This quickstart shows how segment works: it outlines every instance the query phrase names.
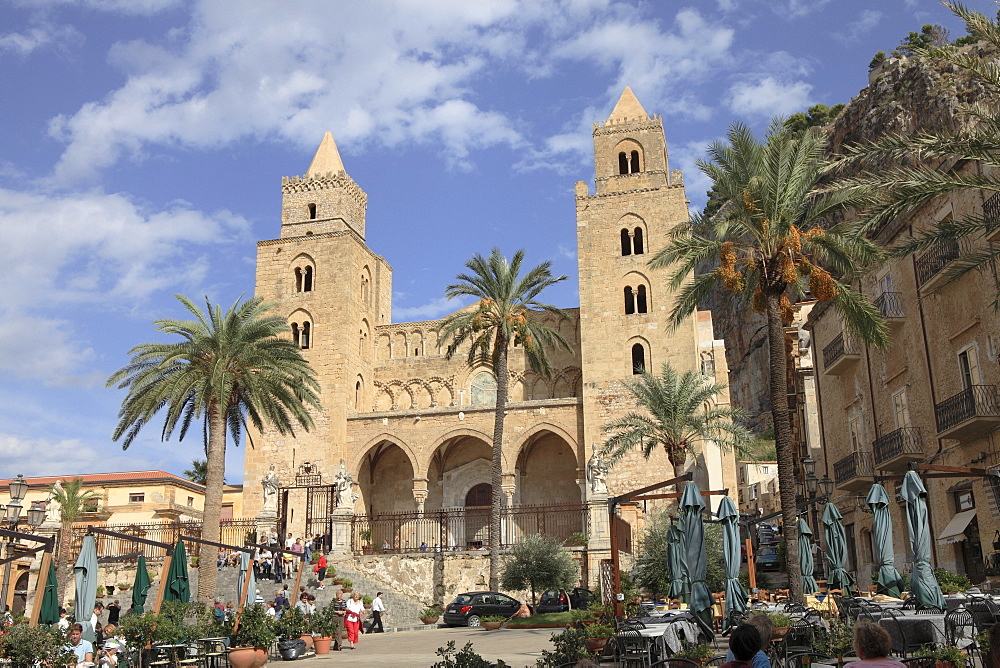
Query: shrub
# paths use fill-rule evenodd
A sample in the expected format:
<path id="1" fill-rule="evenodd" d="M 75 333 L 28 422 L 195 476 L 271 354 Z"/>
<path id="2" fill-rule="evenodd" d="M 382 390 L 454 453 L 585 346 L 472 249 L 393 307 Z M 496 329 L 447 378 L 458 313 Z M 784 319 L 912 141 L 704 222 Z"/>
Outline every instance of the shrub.
<path id="1" fill-rule="evenodd" d="M 232 638 L 231 647 L 270 647 L 276 636 L 264 609 L 260 604 L 245 605 L 241 616 L 239 628 Z"/>
<path id="2" fill-rule="evenodd" d="M 508 617 L 501 615 L 488 615 L 480 618 L 480 622 L 502 622 L 507 621 Z"/>
<path id="3" fill-rule="evenodd" d="M 342 588 L 346 589 L 349 588 L 353 588 L 353 581 L 349 579 L 345 578 L 344 577 L 341 584 Z"/>
<path id="4" fill-rule="evenodd" d="M 507 590 L 519 590 L 530 589 L 532 597 L 532 603 L 536 602 L 536 592 L 545 591 L 550 589 L 565 590 L 573 587 L 579 576 L 579 568 L 569 552 L 553 539 L 535 533 L 524 541 L 514 545 L 504 561 L 501 574 L 501 586 Z"/>
<path id="5" fill-rule="evenodd" d="M 586 638 L 607 638 L 611 636 L 615 633 L 614 627 L 607 624 L 600 623 L 589 625 L 583 629 Z"/>
<path id="6" fill-rule="evenodd" d="M 431 668 L 509 668 L 505 662 L 499 660 L 494 664 L 482 657 L 474 651 L 472 642 L 467 642 L 461 651 L 456 651 L 455 641 L 448 641 L 447 646 L 438 648 L 436 654 L 443 659 L 433 664 Z"/>
<path id="7" fill-rule="evenodd" d="M 443 613 L 442 607 L 436 604 L 431 604 L 423 609 L 420 614 L 420 618 L 440 617 Z"/>
<path id="8" fill-rule="evenodd" d="M 968 577 L 964 575 L 953 573 L 943 568 L 934 568 L 934 575 L 942 591 L 948 593 L 953 593 L 967 590 L 971 587 L 971 583 Z"/>
<path id="9" fill-rule="evenodd" d="M 335 577 L 337 572 L 335 566 L 331 565 L 328 565 L 326 569 L 326 577 L 332 578 Z"/>
<path id="10" fill-rule="evenodd" d="M 675 655 L 678 658 L 683 658 L 692 660 L 700 663 L 704 660 L 712 657 L 714 653 L 711 645 L 705 644 L 699 644 L 685 647 Z"/>
<path id="11" fill-rule="evenodd" d="M 567 629 L 563 632 L 554 634 L 549 638 L 555 647 L 554 651 L 542 650 L 542 657 L 536 661 L 536 668 L 554 668 L 590 657 L 584 646 L 584 639 L 588 636 L 583 629 Z"/>

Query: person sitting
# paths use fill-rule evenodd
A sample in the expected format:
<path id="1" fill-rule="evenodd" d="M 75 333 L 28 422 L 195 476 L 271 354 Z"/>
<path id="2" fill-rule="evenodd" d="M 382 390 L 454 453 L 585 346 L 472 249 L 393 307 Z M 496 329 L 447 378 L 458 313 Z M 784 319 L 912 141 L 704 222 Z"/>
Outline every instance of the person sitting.
<path id="1" fill-rule="evenodd" d="M 83 626 L 79 623 L 75 623 L 71 625 L 68 638 L 69 642 L 65 649 L 73 653 L 78 663 L 87 662 L 93 662 L 94 656 L 94 651 L 92 643 L 90 641 L 83 639 Z"/>
<path id="2" fill-rule="evenodd" d="M 759 631 L 755 626 L 745 622 L 732 631 L 729 640 L 729 651 L 726 662 L 719 668 L 738 668 L 752 666 L 753 659 L 760 650 L 762 640 Z M 733 658 L 731 660 L 727 659 L 730 654 Z"/>
<path id="3" fill-rule="evenodd" d="M 857 668 L 905 668 L 905 664 L 899 661 L 888 658 L 892 648 L 892 640 L 888 631 L 877 624 L 866 622 L 859 622 L 855 625 L 853 646 L 860 660 L 857 662 Z"/>
<path id="4" fill-rule="evenodd" d="M 519 608 L 509 619 L 531 617 L 531 612 L 530 608 L 527 604 L 522 602 Z"/>
<path id="5" fill-rule="evenodd" d="M 770 619 L 767 615 L 759 614 L 749 618 L 746 623 L 756 628 L 761 639 L 757 652 L 753 656 L 751 662 L 753 668 L 771 668 L 769 659 L 766 653 L 773 631 L 773 626 Z M 735 657 L 733 652 L 729 649 L 726 656 L 726 662 L 730 662 L 734 661 Z"/>

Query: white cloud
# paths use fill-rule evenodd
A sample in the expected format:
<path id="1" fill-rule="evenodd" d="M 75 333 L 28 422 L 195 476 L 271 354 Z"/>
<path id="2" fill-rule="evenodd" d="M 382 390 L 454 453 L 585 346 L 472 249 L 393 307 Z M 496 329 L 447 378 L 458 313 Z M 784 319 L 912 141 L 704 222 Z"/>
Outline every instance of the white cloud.
<path id="1" fill-rule="evenodd" d="M 44 48 L 51 47 L 57 50 L 62 50 L 67 46 L 79 44 L 83 39 L 81 34 L 74 28 L 66 25 L 56 26 L 43 22 L 20 32 L 12 32 L 0 34 L 0 54 L 9 53 L 21 57 L 25 57 L 37 50 Z"/>
<path id="2" fill-rule="evenodd" d="M 0 468 L 13 474 L 23 474 L 27 476 L 54 475 L 67 475 L 96 472 L 139 470 L 151 468 L 149 462 L 141 457 L 123 453 L 115 455 L 110 455 L 78 439 L 51 440 L 30 438 L 8 433 L 0 433 Z"/>
<path id="3" fill-rule="evenodd" d="M 393 307 L 393 322 L 404 322 L 428 320 L 436 319 L 459 310 L 464 306 L 463 300 L 444 297 L 438 297 L 424 304 L 413 307 Z"/>
<path id="4" fill-rule="evenodd" d="M 103 12 L 145 16 L 152 15 L 180 5 L 182 0 L 18 0 L 15 4 L 34 9 L 40 9 L 62 5 L 72 5 Z"/>
<path id="5" fill-rule="evenodd" d="M 775 6 L 775 11 L 786 15 L 791 18 L 797 18 L 802 17 L 818 10 L 831 1 L 829 0 L 789 0 L 783 5 L 779 4 Z"/>
<path id="6" fill-rule="evenodd" d="M 878 25 L 882 18 L 883 14 L 879 11 L 869 9 L 861 12 L 857 20 L 846 25 L 845 31 L 833 33 L 833 36 L 842 42 L 849 43 L 856 42 Z"/>
<path id="7" fill-rule="evenodd" d="M 775 116 L 784 116 L 801 111 L 812 104 L 811 92 L 813 86 L 803 81 L 782 82 L 769 75 L 752 82 L 735 84 L 728 91 L 728 106 L 733 112 L 742 116 L 769 118 Z"/>

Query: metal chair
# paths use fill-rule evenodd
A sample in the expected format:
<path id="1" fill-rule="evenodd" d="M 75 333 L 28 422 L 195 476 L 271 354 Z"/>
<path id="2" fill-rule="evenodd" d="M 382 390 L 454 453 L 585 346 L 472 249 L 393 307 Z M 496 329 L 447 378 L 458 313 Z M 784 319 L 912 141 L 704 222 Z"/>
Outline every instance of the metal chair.
<path id="1" fill-rule="evenodd" d="M 912 657 L 899 660 L 910 668 L 934 668 L 937 660 L 932 656 L 921 656 L 917 657 Z"/>
<path id="2" fill-rule="evenodd" d="M 923 614 L 944 614 L 945 611 L 939 607 L 934 605 L 923 605 L 918 602 L 916 609 L 916 612 L 918 615 Z"/>
<path id="3" fill-rule="evenodd" d="M 786 668 L 808 668 L 813 663 L 825 663 L 836 660 L 825 654 L 813 652 L 801 652 L 791 654 L 786 657 L 785 664 Z"/>
<path id="4" fill-rule="evenodd" d="M 723 654 L 724 655 L 719 655 L 707 660 L 703 665 L 706 666 L 720 666 L 725 663 L 726 663 L 727 655 Z"/>
<path id="5" fill-rule="evenodd" d="M 665 658 L 649 665 L 649 668 L 686 668 L 690 666 L 701 666 L 698 662 L 689 659 L 679 658 Z"/>
<path id="6" fill-rule="evenodd" d="M 915 596 L 911 596 L 906 599 L 900 607 L 900 609 L 905 610 L 916 610 L 918 602 Z"/>
<path id="7" fill-rule="evenodd" d="M 910 655 L 911 651 L 918 651 L 928 643 L 908 637 L 900 620 L 903 615 L 897 610 L 887 609 L 882 612 L 881 620 L 883 628 L 887 628 L 893 638 L 893 651 L 901 654 L 904 658 Z"/>
<path id="8" fill-rule="evenodd" d="M 637 665 L 641 668 L 648 666 L 651 661 L 650 644 L 635 630 L 622 630 L 615 634 L 615 657 L 616 665 L 622 665 L 626 667 L 630 665 Z"/>
<path id="9" fill-rule="evenodd" d="M 974 616 L 971 611 L 963 607 L 947 612 L 944 619 L 946 645 L 959 648 L 969 653 L 971 658 L 979 648 L 976 642 L 976 635 L 979 629 Z M 967 642 L 962 642 L 962 646 L 958 645 L 962 640 Z"/>

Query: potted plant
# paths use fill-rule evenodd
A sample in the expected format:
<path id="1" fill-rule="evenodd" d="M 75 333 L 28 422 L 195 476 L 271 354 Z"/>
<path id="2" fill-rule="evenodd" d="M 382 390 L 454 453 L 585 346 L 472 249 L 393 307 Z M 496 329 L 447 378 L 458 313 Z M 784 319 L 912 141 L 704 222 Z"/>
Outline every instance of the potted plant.
<path id="1" fill-rule="evenodd" d="M 96 598 L 103 598 L 105 595 L 105 587 L 103 586 L 97 586 L 96 591 Z"/>
<path id="2" fill-rule="evenodd" d="M 375 550 L 371 544 L 372 532 L 370 529 L 366 529 L 359 532 L 359 537 L 362 543 L 362 547 L 363 553 L 367 555 L 374 554 Z"/>
<path id="3" fill-rule="evenodd" d="M 790 616 L 782 613 L 768 613 L 768 617 L 770 618 L 773 627 L 772 640 L 780 640 L 787 634 L 792 624 L 792 620 Z"/>
<path id="4" fill-rule="evenodd" d="M 599 622 L 597 614 L 588 610 L 574 609 L 570 611 L 571 621 L 578 627 L 588 626 Z"/>
<path id="5" fill-rule="evenodd" d="M 124 582 L 126 583 L 118 583 L 117 588 L 119 590 L 123 592 L 129 590 L 131 587 L 131 583 Z"/>
<path id="6" fill-rule="evenodd" d="M 420 616 L 421 621 L 426 625 L 436 624 L 443 613 L 443 609 L 437 604 L 433 604 L 426 607 L 421 611 Z"/>
<path id="7" fill-rule="evenodd" d="M 194 557 L 190 557 L 190 566 L 193 568 L 197 568 L 199 565 L 200 561 L 200 557 L 198 556 L 192 556 Z"/>
<path id="8" fill-rule="evenodd" d="M 373 602 L 373 598 L 368 595 L 363 595 L 362 600 L 364 607 L 369 610 L 371 609 Z"/>
<path id="9" fill-rule="evenodd" d="M 966 655 L 956 647 L 952 646 L 942 646 L 938 648 L 928 647 L 924 647 L 921 655 L 933 657 L 935 661 L 935 668 L 963 668 L 966 664 Z"/>
<path id="10" fill-rule="evenodd" d="M 341 586 L 342 590 L 346 593 L 353 592 L 353 583 L 350 579 L 344 578 L 341 582 Z"/>
<path id="11" fill-rule="evenodd" d="M 336 577 L 336 567 L 332 565 L 328 565 L 326 569 L 326 577 L 331 579 Z"/>
<path id="12" fill-rule="evenodd" d="M 507 617 L 500 615 L 488 615 L 480 618 L 482 629 L 489 631 L 499 630 L 507 619 Z"/>
<path id="13" fill-rule="evenodd" d="M 310 620 L 300 608 L 292 607 L 283 612 L 281 619 L 275 623 L 275 629 L 278 634 L 286 639 L 301 639 L 305 642 L 307 650 L 313 648 L 313 638 L 310 629 Z"/>
<path id="14" fill-rule="evenodd" d="M 28 668 L 38 665 L 59 665 L 74 664 L 76 660 L 72 653 L 67 650 L 65 635 L 54 627 L 33 626 L 20 622 L 8 627 L 0 637 L 0 654 L 8 665 L 14 668 Z"/>
<path id="15" fill-rule="evenodd" d="M 311 617 L 310 623 L 312 632 L 317 635 L 313 639 L 316 654 L 329 654 L 332 640 L 338 628 L 338 621 L 332 604 L 318 611 Z"/>
<path id="16" fill-rule="evenodd" d="M 229 654 L 229 660 L 232 668 L 252 668 L 256 666 L 263 666 L 267 659 L 269 650 L 276 637 L 275 633 L 263 607 L 259 604 L 245 605 L 241 615 L 239 626 L 231 638 Z"/>
<path id="17" fill-rule="evenodd" d="M 584 630 L 586 635 L 585 640 L 585 646 L 588 651 L 592 653 L 602 652 L 608 640 L 614 633 L 614 628 L 607 624 L 599 623 L 587 626 Z"/>
<path id="18" fill-rule="evenodd" d="M 816 643 L 816 649 L 829 656 L 838 658 L 838 665 L 843 664 L 842 658 L 853 650 L 853 627 L 836 617 L 829 620 L 827 632 L 818 636 Z"/>
<path id="19" fill-rule="evenodd" d="M 682 658 L 691 660 L 696 662 L 702 664 L 713 656 L 713 650 L 711 646 L 707 644 L 700 644 L 698 645 L 690 645 L 685 647 L 674 656 L 677 658 Z"/>

